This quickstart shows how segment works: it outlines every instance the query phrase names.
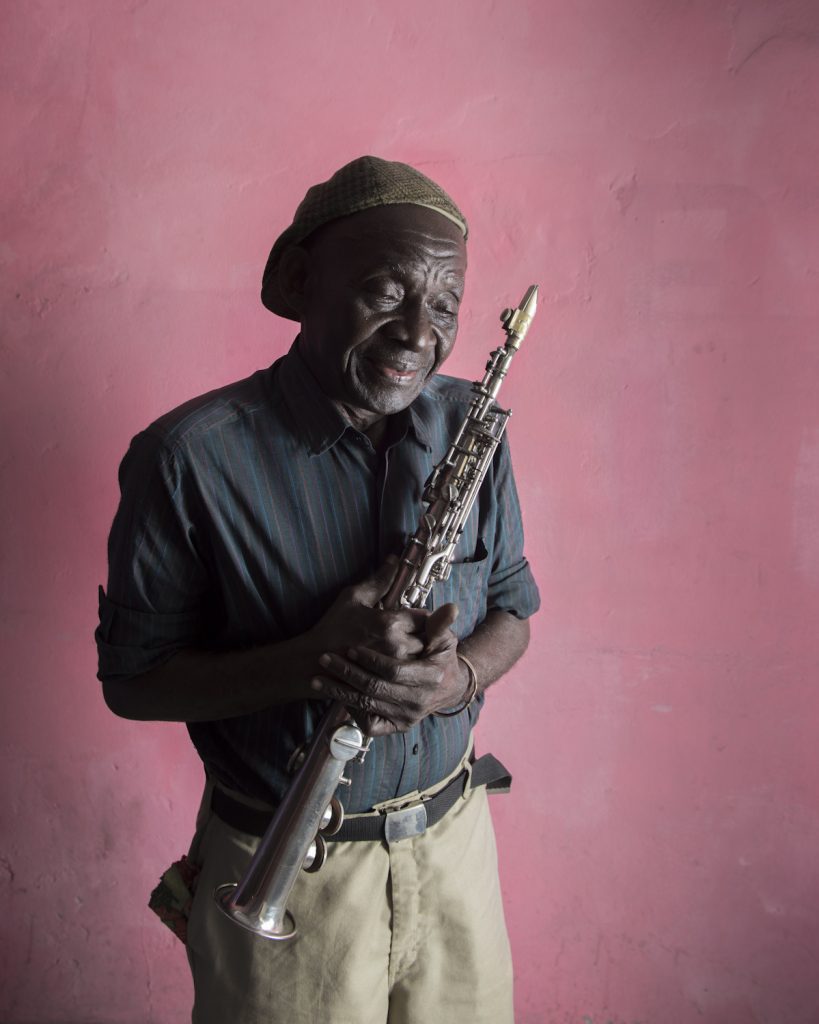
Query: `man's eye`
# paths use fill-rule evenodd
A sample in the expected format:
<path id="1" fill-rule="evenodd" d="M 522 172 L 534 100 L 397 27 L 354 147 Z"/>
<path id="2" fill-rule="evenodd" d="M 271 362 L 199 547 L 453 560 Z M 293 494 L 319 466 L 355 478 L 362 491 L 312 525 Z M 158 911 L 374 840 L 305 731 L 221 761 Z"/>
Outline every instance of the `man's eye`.
<path id="1" fill-rule="evenodd" d="M 439 314 L 448 317 L 455 317 L 458 313 L 458 304 L 456 300 L 452 299 L 441 299 L 436 301 L 433 307 L 434 311 Z"/>
<path id="2" fill-rule="evenodd" d="M 400 290 L 388 282 L 381 282 L 375 281 L 367 284 L 364 289 L 364 294 L 369 303 L 379 305 L 391 305 L 401 301 L 402 296 Z"/>

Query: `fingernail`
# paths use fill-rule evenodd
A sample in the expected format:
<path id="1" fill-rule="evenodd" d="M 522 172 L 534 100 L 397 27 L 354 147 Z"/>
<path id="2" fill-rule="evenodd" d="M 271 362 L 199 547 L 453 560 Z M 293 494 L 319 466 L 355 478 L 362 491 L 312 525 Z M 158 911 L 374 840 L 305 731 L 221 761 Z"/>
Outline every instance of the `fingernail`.
<path id="1" fill-rule="evenodd" d="M 319 664 L 324 667 L 328 667 L 331 663 L 331 659 L 330 655 L 325 653 L 319 659 Z"/>
<path id="2" fill-rule="evenodd" d="M 316 691 L 320 691 L 322 688 L 322 684 L 320 679 L 315 677 L 310 680 L 310 686 L 312 690 Z"/>

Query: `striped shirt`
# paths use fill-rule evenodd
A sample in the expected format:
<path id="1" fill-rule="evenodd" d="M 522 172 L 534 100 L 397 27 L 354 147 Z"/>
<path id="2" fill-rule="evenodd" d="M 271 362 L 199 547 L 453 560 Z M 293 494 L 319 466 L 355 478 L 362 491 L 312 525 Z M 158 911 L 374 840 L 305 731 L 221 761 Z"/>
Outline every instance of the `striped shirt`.
<path id="1" fill-rule="evenodd" d="M 109 579 L 107 593 L 100 588 L 99 678 L 105 681 L 136 676 L 162 664 L 185 647 L 227 650 L 277 642 L 305 632 L 317 622 L 343 587 L 364 579 L 391 553 L 398 553 L 417 526 L 424 483 L 464 420 L 471 397 L 468 383 L 438 374 L 409 408 L 389 419 L 386 451 L 379 457 L 367 437 L 349 425 L 325 396 L 298 351 L 298 340 L 286 356 L 246 379 L 190 401 L 162 417 L 134 438 L 120 468 L 121 501 L 109 538 Z M 506 441 L 502 442 L 458 544 L 450 578 L 434 588 L 431 607 L 453 600 L 460 608 L 453 630 L 463 640 L 493 608 L 526 618 L 538 608 L 538 593 L 523 553 L 522 523 Z M 208 771 L 222 783 L 249 796 L 277 803 L 288 785 L 286 766 L 294 749 L 310 735 L 327 702 L 305 700 L 219 721 L 188 723 L 189 733 Z M 480 700 L 457 717 L 429 717 L 404 733 L 375 739 L 364 762 L 347 768 L 353 784 L 339 795 L 347 811 L 366 811 L 376 803 L 431 786 L 451 772 L 462 756 L 480 709 Z"/>

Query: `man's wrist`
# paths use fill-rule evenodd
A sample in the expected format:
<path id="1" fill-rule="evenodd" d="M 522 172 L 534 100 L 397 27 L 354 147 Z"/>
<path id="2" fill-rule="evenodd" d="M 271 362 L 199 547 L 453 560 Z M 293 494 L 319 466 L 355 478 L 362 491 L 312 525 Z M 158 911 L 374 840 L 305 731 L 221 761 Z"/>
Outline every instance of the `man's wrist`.
<path id="1" fill-rule="evenodd" d="M 463 695 L 458 705 L 451 710 L 447 710 L 434 712 L 438 717 L 452 717 L 468 709 L 476 698 L 478 691 L 478 682 L 477 673 L 474 666 L 470 660 L 460 653 L 456 653 L 456 657 L 460 666 L 462 665 L 467 675 L 467 680 Z"/>

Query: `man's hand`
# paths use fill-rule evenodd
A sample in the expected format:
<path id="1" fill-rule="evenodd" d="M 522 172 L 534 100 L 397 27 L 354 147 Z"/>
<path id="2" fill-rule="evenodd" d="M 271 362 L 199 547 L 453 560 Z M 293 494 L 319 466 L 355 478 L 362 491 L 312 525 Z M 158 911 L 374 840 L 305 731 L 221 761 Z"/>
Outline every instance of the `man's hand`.
<path id="1" fill-rule="evenodd" d="M 395 575 L 398 559 L 391 555 L 372 576 L 358 584 L 344 588 L 322 618 L 303 637 L 315 654 L 317 671 L 319 657 L 325 653 L 342 653 L 351 648 L 363 647 L 402 661 L 420 654 L 424 647 L 424 626 L 428 612 L 412 609 L 385 611 L 378 605 L 389 589 Z"/>
<path id="2" fill-rule="evenodd" d="M 431 613 L 418 610 L 409 612 L 423 629 L 423 640 L 419 650 L 404 656 L 384 650 L 385 644 L 347 644 L 343 653 L 328 651 L 318 661 L 326 674 L 315 677 L 312 684 L 315 695 L 337 700 L 349 708 L 367 734 L 373 736 L 405 731 L 431 713 L 460 704 L 468 684 L 468 676 L 456 656 L 458 640 L 450 628 L 458 615 L 457 605 L 447 604 Z M 403 615 L 406 611 L 393 614 Z"/>

